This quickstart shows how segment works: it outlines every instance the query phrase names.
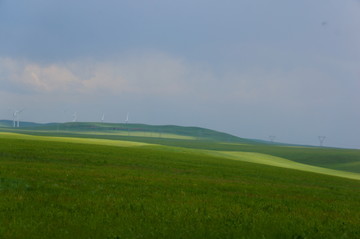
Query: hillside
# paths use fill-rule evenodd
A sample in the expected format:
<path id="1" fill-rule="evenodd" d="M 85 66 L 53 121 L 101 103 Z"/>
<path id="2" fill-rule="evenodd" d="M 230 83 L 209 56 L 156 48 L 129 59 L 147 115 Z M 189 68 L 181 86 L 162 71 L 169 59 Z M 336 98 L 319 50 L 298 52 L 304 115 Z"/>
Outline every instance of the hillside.
<path id="1" fill-rule="evenodd" d="M 72 138 L 33 136 L 10 133 L 1 133 L 0 138 L 0 196 L 0 238 L 173 238 L 275 238 L 335 238 L 351 239 L 360 236 L 360 200 L 359 181 L 254 163 L 226 159 L 221 155 L 208 155 L 191 149 L 169 148 L 148 144 L 114 140 L 100 140 L 85 138 Z"/>
<path id="2" fill-rule="evenodd" d="M 249 152 L 278 157 L 298 163 L 331 169 L 356 173 L 360 173 L 360 150 L 352 149 L 344 149 L 320 147 L 301 146 L 281 144 L 273 144 L 268 142 L 242 138 L 228 134 L 208 129 L 197 127 L 169 126 L 156 126 L 141 124 L 121 124 L 81 122 L 39 124 L 28 122 L 22 123 L 20 128 L 15 128 L 9 127 L 10 121 L 0 121 L 0 122 L 9 126 L 0 128 L 0 131 L 14 132 L 31 135 L 61 137 L 92 138 L 99 139 L 129 141 L 184 148 L 205 150 L 220 151 L 229 155 L 233 158 L 236 152 Z"/>

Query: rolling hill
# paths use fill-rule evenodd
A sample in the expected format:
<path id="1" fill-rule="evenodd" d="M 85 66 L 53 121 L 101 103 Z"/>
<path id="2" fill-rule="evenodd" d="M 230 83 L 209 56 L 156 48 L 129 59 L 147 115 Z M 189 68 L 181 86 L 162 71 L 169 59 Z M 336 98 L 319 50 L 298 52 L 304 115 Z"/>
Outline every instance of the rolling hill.
<path id="1" fill-rule="evenodd" d="M 245 139 L 229 134 L 199 127 L 189 127 L 170 125 L 162 125 L 132 124 L 108 123 L 82 122 L 54 123 L 41 124 L 29 122 L 21 122 L 21 127 L 14 129 L 19 130 L 51 131 L 55 132 L 58 131 L 72 133 L 70 132 L 83 133 L 103 133 L 116 135 L 152 137 L 163 138 L 197 139 L 227 142 L 250 142 L 255 143 L 259 142 L 264 143 L 269 143 L 264 141 Z M 12 121 L 6 120 L 0 120 L 0 127 L 11 129 L 12 127 Z"/>
<path id="2" fill-rule="evenodd" d="M 103 123 L 81 122 L 41 124 L 26 122 L 22 123 L 20 128 L 11 128 L 11 121 L 0 121 L 0 124 L 7 125 L 6 127 L 0 128 L 1 131 L 14 132 L 31 135 L 44 136 L 74 138 L 90 138 L 102 140 L 109 140 L 139 142 L 148 144 L 184 148 L 198 150 L 207 150 L 214 153 L 220 153 L 225 157 L 234 159 L 245 158 L 236 156 L 245 153 L 255 153 L 263 155 L 273 159 L 280 158 L 294 163 L 290 164 L 292 168 L 301 168 L 296 163 L 334 170 L 338 170 L 355 173 L 360 173 L 360 150 L 292 145 L 282 144 L 275 144 L 263 141 L 242 138 L 221 132 L 198 127 L 188 127 L 168 125 L 164 126 L 157 126 L 142 124 L 123 124 Z M 258 160 L 253 160 L 253 162 L 270 164 L 268 161 Z M 276 164 L 278 166 L 285 164 Z"/>
<path id="3" fill-rule="evenodd" d="M 200 144 L 206 145 L 210 141 L 180 140 L 176 142 L 199 142 L 198 148 L 168 146 L 123 140 L 101 139 L 92 137 L 56 136 L 41 136 L 8 132 L 0 132 L 0 141 L 0 238 L 156 238 L 308 238 L 342 238 L 346 239 L 359 238 L 360 232 L 360 181 L 344 177 L 325 175 L 319 171 L 311 172 L 302 169 L 308 165 L 297 164 L 284 158 L 270 156 L 266 154 L 232 150 L 228 151 L 209 149 L 199 149 Z M 213 147 L 237 147 L 245 144 L 213 142 Z"/>
<path id="4" fill-rule="evenodd" d="M 107 124 L 91 123 L 37 124 L 29 122 L 21 123 L 21 128 L 12 128 L 12 121 L 0 121 L 0 138 L 0 238 L 182 238 L 357 238 L 360 234 L 360 150 L 300 146 L 275 144 L 242 138 L 203 128 L 174 126 L 154 126 L 139 124 Z"/>

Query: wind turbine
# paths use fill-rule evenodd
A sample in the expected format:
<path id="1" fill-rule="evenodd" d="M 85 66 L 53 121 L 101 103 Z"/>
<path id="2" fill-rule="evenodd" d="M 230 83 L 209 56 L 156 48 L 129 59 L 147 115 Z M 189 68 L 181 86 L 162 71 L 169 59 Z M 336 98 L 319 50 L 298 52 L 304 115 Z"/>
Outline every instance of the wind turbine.
<path id="1" fill-rule="evenodd" d="M 16 120 L 18 112 L 16 109 L 13 113 L 13 126 L 15 129 L 16 125 Z"/>
<path id="2" fill-rule="evenodd" d="M 129 111 L 126 116 L 125 124 L 126 123 L 127 124 L 129 120 Z"/>
<path id="3" fill-rule="evenodd" d="M 103 123 L 105 118 L 105 114 L 103 112 L 101 119 L 101 123 Z"/>
<path id="4" fill-rule="evenodd" d="M 16 114 L 17 118 L 17 127 L 19 127 L 19 126 L 20 118 L 19 120 L 21 112 L 25 111 L 24 110 L 24 109 L 19 110 L 21 111 L 17 111 L 17 116 Z"/>
<path id="5" fill-rule="evenodd" d="M 73 120 L 71 121 L 76 122 L 77 120 L 77 112 L 74 112 L 73 116 Z"/>
<path id="6" fill-rule="evenodd" d="M 13 118 L 13 125 L 14 129 L 15 127 L 19 127 L 20 123 L 19 125 L 19 121 L 20 113 L 25 110 L 23 109 L 19 110 L 13 110 L 13 114 L 12 112 Z"/>

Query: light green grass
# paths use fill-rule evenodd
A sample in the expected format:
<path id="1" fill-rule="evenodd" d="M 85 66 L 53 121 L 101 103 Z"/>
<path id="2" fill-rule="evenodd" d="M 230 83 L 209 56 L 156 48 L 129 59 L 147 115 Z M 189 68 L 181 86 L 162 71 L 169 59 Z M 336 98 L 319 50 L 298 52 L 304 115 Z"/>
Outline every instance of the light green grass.
<path id="1" fill-rule="evenodd" d="M 98 136 L 123 136 L 140 137 L 155 138 L 172 139 L 191 140 L 195 140 L 198 138 L 191 136 L 180 135 L 168 133 L 151 132 L 147 131 L 129 131 L 124 130 L 112 131 L 108 130 L 98 131 L 75 131 L 73 130 L 69 131 L 61 129 L 62 130 L 39 130 L 36 132 L 46 133 L 50 133 L 65 134 L 70 133 L 76 136 L 76 134 L 83 135 L 87 135 L 91 136 L 95 138 Z M 26 131 L 23 132 L 26 133 Z"/>
<path id="2" fill-rule="evenodd" d="M 91 138 L 87 138 L 65 137 L 60 137 L 40 136 L 28 135 L 13 133 L 4 132 L 0 132 L 0 137 L 3 138 L 19 139 L 26 140 L 36 140 L 43 141 L 62 142 L 72 143 L 91 144 L 101 145 L 116 146 L 128 147 L 143 146 L 147 146 L 152 145 L 147 143 L 129 141 L 113 140 L 101 139 Z"/>
<path id="3" fill-rule="evenodd" d="M 211 155 L 215 155 L 226 158 L 248 162 L 261 164 L 273 166 L 298 170 L 316 173 L 324 174 L 334 176 L 360 180 L 360 174 L 324 168 L 300 163 L 296 162 L 283 158 L 265 154 L 260 153 L 246 152 L 238 152 L 230 151 L 232 152 L 220 151 L 206 151 Z"/>
<path id="4" fill-rule="evenodd" d="M 110 132 L 107 131 L 103 132 L 81 132 L 81 134 L 85 134 L 97 136 L 95 135 L 104 135 L 123 136 L 143 137 L 157 138 L 174 139 L 192 140 L 194 140 L 197 138 L 190 136 L 186 136 L 173 134 L 167 133 L 147 132 L 138 131 L 134 132 L 133 131 L 129 132 L 124 131 Z M 65 132 L 67 131 L 62 131 Z"/>

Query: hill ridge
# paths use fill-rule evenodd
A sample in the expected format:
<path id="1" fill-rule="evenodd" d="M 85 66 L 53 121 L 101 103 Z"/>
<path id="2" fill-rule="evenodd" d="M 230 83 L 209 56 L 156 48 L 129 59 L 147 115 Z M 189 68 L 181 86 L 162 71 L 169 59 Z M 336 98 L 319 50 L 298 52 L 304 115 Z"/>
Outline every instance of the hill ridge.
<path id="1" fill-rule="evenodd" d="M 105 133 L 114 132 L 132 132 L 130 133 L 138 132 L 162 134 L 171 134 L 196 138 L 204 140 L 212 140 L 226 142 L 240 142 L 263 143 L 270 143 L 265 141 L 242 138 L 228 133 L 196 126 L 183 126 L 168 124 L 170 125 L 154 125 L 139 123 L 110 123 L 88 122 L 76 122 L 54 123 L 38 123 L 22 121 L 20 123 L 20 128 L 14 128 L 14 130 L 20 129 L 23 130 L 55 130 L 59 131 L 66 130 L 64 131 L 93 132 L 107 132 Z M 12 128 L 12 120 L 0 120 L 0 127 L 5 128 Z"/>

